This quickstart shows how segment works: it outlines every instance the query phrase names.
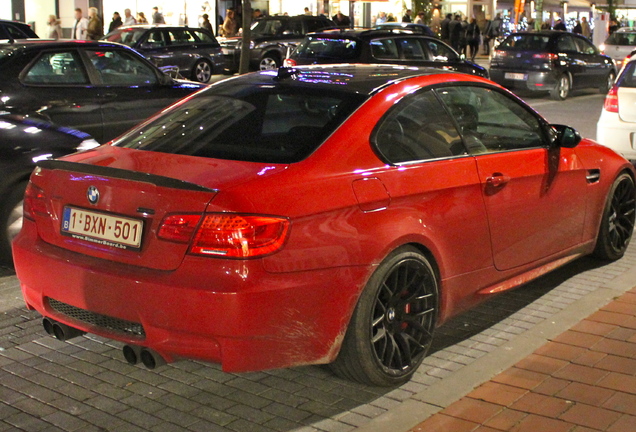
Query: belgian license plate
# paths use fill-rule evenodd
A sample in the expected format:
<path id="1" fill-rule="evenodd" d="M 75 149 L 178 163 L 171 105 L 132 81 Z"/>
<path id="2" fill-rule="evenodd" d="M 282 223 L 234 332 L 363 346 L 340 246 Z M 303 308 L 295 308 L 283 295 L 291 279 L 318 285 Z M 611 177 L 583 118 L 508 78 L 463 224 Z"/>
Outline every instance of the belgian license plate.
<path id="1" fill-rule="evenodd" d="M 505 73 L 505 79 L 516 80 L 527 80 L 527 74 L 519 73 Z"/>
<path id="2" fill-rule="evenodd" d="M 141 245 L 141 240 L 143 229 L 143 221 L 130 218 L 95 212 L 67 206 L 64 209 L 61 230 L 62 234 L 89 242 L 121 249 L 128 249 L 139 250 Z"/>

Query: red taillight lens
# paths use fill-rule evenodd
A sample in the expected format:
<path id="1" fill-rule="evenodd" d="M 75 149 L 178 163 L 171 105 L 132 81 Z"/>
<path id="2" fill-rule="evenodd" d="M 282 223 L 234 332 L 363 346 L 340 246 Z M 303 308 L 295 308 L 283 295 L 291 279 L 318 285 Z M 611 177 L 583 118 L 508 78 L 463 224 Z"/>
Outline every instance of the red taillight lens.
<path id="1" fill-rule="evenodd" d="M 494 53 L 494 58 L 504 58 L 506 56 L 506 52 L 502 50 L 495 50 Z"/>
<path id="2" fill-rule="evenodd" d="M 284 66 L 287 67 L 293 67 L 297 66 L 297 62 L 295 60 L 288 58 L 284 60 Z"/>
<path id="3" fill-rule="evenodd" d="M 533 58 L 536 59 L 555 60 L 558 58 L 558 55 L 553 53 L 538 53 L 533 55 Z"/>
<path id="4" fill-rule="evenodd" d="M 614 113 L 618 113 L 619 108 L 618 99 L 618 86 L 613 86 L 610 90 L 606 96 L 604 103 L 604 110 Z"/>
<path id="5" fill-rule="evenodd" d="M 28 219 L 33 220 L 35 219 L 35 214 L 46 215 L 48 214 L 46 206 L 44 191 L 40 188 L 29 182 L 26 189 L 23 204 L 23 216 Z"/>
<path id="6" fill-rule="evenodd" d="M 196 233 L 190 249 L 190 253 L 199 255 L 218 256 L 237 258 L 247 258 L 270 254 L 281 248 L 284 243 L 289 227 L 289 221 L 284 218 L 265 216 L 230 214 L 206 214 Z"/>
<path id="7" fill-rule="evenodd" d="M 170 215 L 165 217 L 161 224 L 157 235 L 159 238 L 171 241 L 183 243 L 189 243 L 201 218 L 201 215 Z"/>

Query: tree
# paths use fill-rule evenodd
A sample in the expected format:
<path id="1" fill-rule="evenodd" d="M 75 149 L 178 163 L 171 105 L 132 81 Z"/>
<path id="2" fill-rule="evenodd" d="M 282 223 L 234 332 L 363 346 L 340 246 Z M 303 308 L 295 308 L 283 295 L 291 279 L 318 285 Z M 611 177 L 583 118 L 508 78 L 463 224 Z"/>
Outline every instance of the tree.
<path id="1" fill-rule="evenodd" d="M 424 11 L 424 20 L 425 24 L 430 24 L 433 14 L 433 4 L 431 0 L 412 0 L 412 9 L 415 14 L 419 13 L 420 11 Z"/>

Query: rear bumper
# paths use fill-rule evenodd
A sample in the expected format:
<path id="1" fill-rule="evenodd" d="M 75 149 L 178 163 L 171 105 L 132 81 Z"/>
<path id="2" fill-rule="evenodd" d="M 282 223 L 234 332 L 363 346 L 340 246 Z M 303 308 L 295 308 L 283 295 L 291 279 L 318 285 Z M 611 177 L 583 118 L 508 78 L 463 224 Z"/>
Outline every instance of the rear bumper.
<path id="1" fill-rule="evenodd" d="M 608 147 L 619 153 L 632 162 L 636 160 L 636 150 L 633 143 L 636 141 L 636 123 L 626 122 L 621 120 L 618 113 L 612 113 L 602 110 L 601 115 L 597 124 L 597 135 L 596 139 L 599 143 Z"/>
<path id="2" fill-rule="evenodd" d="M 495 82 L 509 89 L 536 91 L 549 91 L 555 88 L 557 84 L 557 78 L 555 74 L 549 71 L 534 71 L 514 70 L 491 68 L 490 71 L 490 79 Z M 524 75 L 525 79 L 510 79 L 508 74 L 520 74 Z"/>
<path id="3" fill-rule="evenodd" d="M 77 328 L 125 343 L 138 345 L 154 349 L 168 361 L 189 358 L 221 363 L 225 371 L 247 371 L 331 362 L 335 359 L 359 293 L 371 271 L 370 267 L 350 267 L 282 274 L 272 274 L 265 271 L 260 260 L 230 260 L 187 257 L 177 271 L 160 271 L 120 264 L 75 253 L 45 243 L 37 236 L 34 222 L 25 219 L 24 228 L 13 243 L 15 266 L 26 304 L 43 315 Z M 124 333 L 77 318 L 77 314 L 60 312 L 60 302 L 64 305 L 63 310 L 78 310 L 81 314 L 98 314 L 120 322 L 136 323 L 144 328 L 141 334 Z"/>

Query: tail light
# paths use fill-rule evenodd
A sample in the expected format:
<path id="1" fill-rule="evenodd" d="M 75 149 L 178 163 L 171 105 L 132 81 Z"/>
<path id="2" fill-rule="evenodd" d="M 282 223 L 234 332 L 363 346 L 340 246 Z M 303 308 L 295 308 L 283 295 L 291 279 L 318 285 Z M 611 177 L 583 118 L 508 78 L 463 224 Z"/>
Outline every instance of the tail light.
<path id="1" fill-rule="evenodd" d="M 619 108 L 618 95 L 618 86 L 613 86 L 610 90 L 606 96 L 604 103 L 604 110 L 614 113 L 618 113 Z"/>
<path id="2" fill-rule="evenodd" d="M 35 185 L 31 182 L 29 182 L 26 189 L 23 204 L 23 216 L 28 219 L 35 220 L 35 214 L 43 215 L 47 215 L 48 213 L 46 205 L 46 198 L 43 190 Z"/>
<path id="3" fill-rule="evenodd" d="M 288 58 L 284 60 L 284 66 L 287 67 L 293 67 L 297 66 L 297 62 L 294 60 L 290 58 Z"/>
<path id="4" fill-rule="evenodd" d="M 538 54 L 534 54 L 533 57 L 535 59 L 543 59 L 551 61 L 554 60 L 558 59 L 558 55 L 554 53 L 536 53 Z"/>
<path id="5" fill-rule="evenodd" d="M 244 215 L 232 213 L 214 213 L 201 216 L 195 215 L 170 215 L 163 220 L 158 232 L 158 237 L 167 240 L 186 243 L 191 241 L 189 253 L 199 255 L 216 256 L 234 258 L 249 258 L 261 256 L 272 253 L 280 249 L 285 241 L 289 227 L 289 219 L 277 217 L 254 215 Z"/>
<path id="6" fill-rule="evenodd" d="M 494 53 L 493 58 L 498 59 L 502 59 L 506 56 L 506 52 L 502 50 L 495 50 Z"/>

